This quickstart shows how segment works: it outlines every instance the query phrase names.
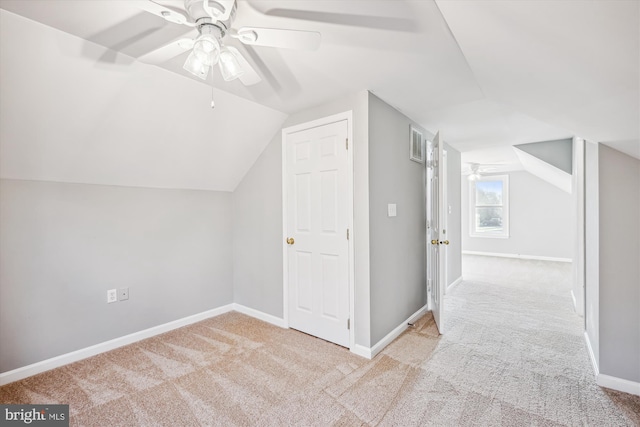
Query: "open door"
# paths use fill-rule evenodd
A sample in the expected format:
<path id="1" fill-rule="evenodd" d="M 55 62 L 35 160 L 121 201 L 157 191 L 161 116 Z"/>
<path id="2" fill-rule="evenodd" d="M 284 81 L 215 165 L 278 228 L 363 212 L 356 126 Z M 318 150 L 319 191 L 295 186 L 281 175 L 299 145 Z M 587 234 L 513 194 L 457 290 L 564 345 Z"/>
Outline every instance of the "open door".
<path id="1" fill-rule="evenodd" d="M 438 131 L 427 151 L 426 173 L 427 199 L 427 290 L 429 307 L 433 314 L 435 322 L 440 333 L 443 334 L 443 317 L 445 278 L 445 258 L 442 253 L 444 249 L 443 245 L 448 245 L 446 231 L 442 229 L 446 213 L 444 203 L 444 169 L 441 164 L 443 158 L 443 143 Z"/>

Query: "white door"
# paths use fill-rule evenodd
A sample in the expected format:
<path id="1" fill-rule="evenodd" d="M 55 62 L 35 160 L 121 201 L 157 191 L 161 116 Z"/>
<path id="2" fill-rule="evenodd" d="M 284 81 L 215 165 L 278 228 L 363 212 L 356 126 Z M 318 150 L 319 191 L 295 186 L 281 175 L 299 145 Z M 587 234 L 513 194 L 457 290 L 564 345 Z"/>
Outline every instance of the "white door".
<path id="1" fill-rule="evenodd" d="M 427 153 L 427 222 L 428 237 L 427 241 L 428 249 L 427 269 L 429 306 L 432 311 L 439 332 L 443 333 L 443 302 L 445 283 L 445 268 L 444 245 L 449 243 L 441 228 L 445 218 L 445 207 L 442 202 L 444 198 L 444 176 L 441 162 L 443 158 L 443 144 L 439 133 L 437 133 Z"/>
<path id="2" fill-rule="evenodd" d="M 289 327 L 293 328 L 343 346 L 349 347 L 349 279 L 347 194 L 348 174 L 347 136 L 348 128 L 347 119 L 337 122 L 292 133 L 286 135 L 286 158 L 287 216 L 286 233 L 287 245 Z"/>

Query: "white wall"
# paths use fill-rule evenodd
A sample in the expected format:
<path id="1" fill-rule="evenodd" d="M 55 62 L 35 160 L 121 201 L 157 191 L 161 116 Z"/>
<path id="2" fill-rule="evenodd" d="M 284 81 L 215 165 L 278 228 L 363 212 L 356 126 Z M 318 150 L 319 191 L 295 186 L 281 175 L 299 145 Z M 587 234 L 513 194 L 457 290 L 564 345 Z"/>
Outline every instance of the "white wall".
<path id="1" fill-rule="evenodd" d="M 447 216 L 447 224 L 448 228 L 447 233 L 450 244 L 446 246 L 447 254 L 447 277 L 448 281 L 447 285 L 451 284 L 462 276 L 462 204 L 461 185 L 462 180 L 461 171 L 461 153 L 446 143 L 444 149 L 447 150 L 447 203 L 450 208 Z"/>
<path id="2" fill-rule="evenodd" d="M 2 178 L 144 187 L 233 191 L 285 118 L 285 114 L 216 89 L 214 94 L 218 107 L 210 109 L 211 87 L 160 68 L 140 63 L 127 56 L 0 9 L 0 151 L 0 172 Z"/>
<path id="3" fill-rule="evenodd" d="M 233 299 L 230 241 L 231 237 L 231 194 L 223 192 L 170 190 L 14 180 L 0 180 L 0 372 L 4 372 L 230 303 Z M 106 289 L 129 287 L 130 300 L 106 304 Z"/>
<path id="4" fill-rule="evenodd" d="M 574 213 L 574 224 L 573 237 L 574 247 L 572 267 L 572 296 L 576 313 L 581 316 L 584 316 L 585 306 L 584 296 L 585 288 L 585 178 L 585 141 L 577 137 L 573 139 L 573 154 L 571 184 L 572 190 L 571 194 Z"/>
<path id="5" fill-rule="evenodd" d="M 599 230 L 600 226 L 599 209 L 600 204 L 599 197 L 600 192 L 599 185 L 599 173 L 598 162 L 599 144 L 585 142 L 585 331 L 592 350 L 595 364 L 600 366 L 599 345 L 600 287 L 600 265 Z"/>
<path id="6" fill-rule="evenodd" d="M 461 183 L 462 203 L 462 250 L 467 251 L 572 259 L 574 248 L 573 244 L 574 212 L 571 195 L 524 171 L 509 172 L 509 226 L 510 234 L 509 238 L 493 238 L 471 237 L 469 233 L 469 182 L 465 176 Z"/>

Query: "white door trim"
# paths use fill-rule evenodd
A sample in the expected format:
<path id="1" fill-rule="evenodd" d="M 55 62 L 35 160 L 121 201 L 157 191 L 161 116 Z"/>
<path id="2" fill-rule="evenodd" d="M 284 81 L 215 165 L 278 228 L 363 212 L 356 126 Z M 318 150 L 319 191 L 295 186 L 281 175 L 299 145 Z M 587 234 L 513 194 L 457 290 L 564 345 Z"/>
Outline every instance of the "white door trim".
<path id="1" fill-rule="evenodd" d="M 349 316 L 351 325 L 349 332 L 349 347 L 352 351 L 355 347 L 355 311 L 355 287 L 354 264 L 354 246 L 355 236 L 353 224 L 353 202 L 354 198 L 353 185 L 353 153 L 354 152 L 352 110 L 333 115 L 282 129 L 281 151 L 282 155 L 282 208 L 283 212 L 282 233 L 283 273 L 283 313 L 284 327 L 289 329 L 289 295 L 288 272 L 288 246 L 285 240 L 288 221 L 287 214 L 287 207 L 288 197 L 287 193 L 286 148 L 287 135 L 303 130 L 326 125 L 337 122 L 346 120 L 348 129 L 347 172 L 347 214 L 348 226 L 350 234 L 348 243 L 349 295 Z"/>
<path id="2" fill-rule="evenodd" d="M 448 218 L 449 214 L 448 187 L 448 163 L 447 150 L 443 148 L 443 157 L 441 160 L 441 166 L 443 169 L 443 199 L 441 202 L 444 206 L 444 214 L 441 226 L 446 231 L 444 236 L 445 240 L 449 240 L 449 233 Z M 449 261 L 448 257 L 449 253 L 448 249 L 448 245 L 445 245 L 441 253 L 444 258 L 444 280 L 443 295 L 446 295 L 449 284 L 448 271 L 448 265 Z"/>

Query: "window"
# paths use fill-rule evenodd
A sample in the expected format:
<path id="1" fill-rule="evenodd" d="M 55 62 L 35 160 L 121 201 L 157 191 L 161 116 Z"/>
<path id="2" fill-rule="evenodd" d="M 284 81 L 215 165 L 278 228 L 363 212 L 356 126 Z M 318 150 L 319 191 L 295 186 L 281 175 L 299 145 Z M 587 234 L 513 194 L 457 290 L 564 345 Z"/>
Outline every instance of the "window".
<path id="1" fill-rule="evenodd" d="M 508 175 L 501 175 L 499 176 L 487 176 L 481 177 L 475 181 L 470 181 L 470 235 L 474 237 L 490 237 L 509 238 L 509 232 Z"/>

